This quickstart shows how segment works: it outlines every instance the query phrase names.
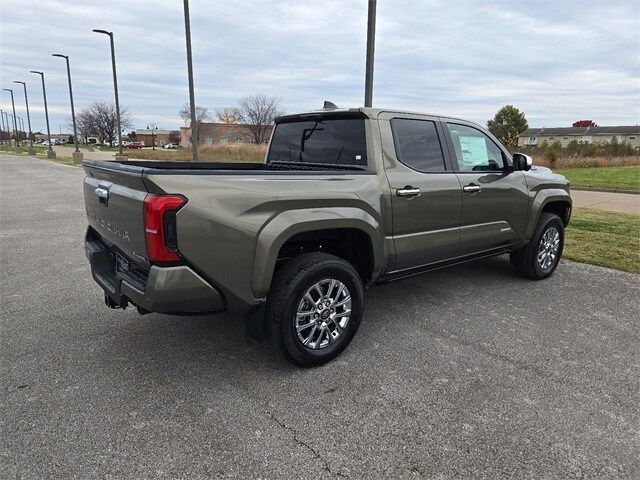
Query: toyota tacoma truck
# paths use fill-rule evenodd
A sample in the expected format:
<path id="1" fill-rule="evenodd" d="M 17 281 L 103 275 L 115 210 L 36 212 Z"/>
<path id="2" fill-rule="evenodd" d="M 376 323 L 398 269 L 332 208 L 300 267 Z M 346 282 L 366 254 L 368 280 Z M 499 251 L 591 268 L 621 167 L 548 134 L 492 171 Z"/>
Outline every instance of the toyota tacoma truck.
<path id="1" fill-rule="evenodd" d="M 546 168 L 532 166 L 531 157 L 518 153 L 511 155 L 492 134 L 476 124 L 455 118 L 374 108 L 326 109 L 277 118 L 263 163 L 215 163 L 136 161 L 85 161 L 84 197 L 88 222 L 85 245 L 94 280 L 102 287 L 106 304 L 112 308 L 136 307 L 140 313 L 201 314 L 223 311 L 243 313 L 248 333 L 257 338 L 268 337 L 287 360 L 302 367 L 317 366 L 338 356 L 353 339 L 363 316 L 363 293 L 372 286 L 483 257 L 509 254 L 516 272 L 535 281 L 550 276 L 558 265 L 572 206 L 568 180 Z"/>

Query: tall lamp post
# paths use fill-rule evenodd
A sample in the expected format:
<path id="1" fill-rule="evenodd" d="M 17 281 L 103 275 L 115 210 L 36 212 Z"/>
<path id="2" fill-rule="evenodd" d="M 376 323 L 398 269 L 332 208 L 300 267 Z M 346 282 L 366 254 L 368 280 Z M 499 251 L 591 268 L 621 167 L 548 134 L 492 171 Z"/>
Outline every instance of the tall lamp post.
<path id="1" fill-rule="evenodd" d="M 25 100 L 26 109 L 27 115 L 28 131 L 30 144 L 29 153 L 31 155 L 35 155 L 35 149 L 33 145 L 33 140 L 30 120 L 30 116 L 26 86 L 26 82 L 22 81 L 14 81 L 14 83 L 23 85 Z"/>
<path id="2" fill-rule="evenodd" d="M 374 55 L 375 47 L 375 35 L 376 13 L 376 0 L 368 0 L 368 7 L 367 37 L 366 54 L 365 90 L 364 107 L 372 107 L 373 87 Z"/>
<path id="3" fill-rule="evenodd" d="M 147 129 L 150 130 L 151 130 L 152 146 L 152 150 L 155 150 L 155 141 L 154 130 L 157 130 L 157 125 L 154 123 L 149 124 L 151 125 L 147 125 Z"/>
<path id="4" fill-rule="evenodd" d="M 69 58 L 67 55 L 59 54 L 52 54 L 53 57 L 57 57 L 65 59 L 66 62 L 68 81 L 71 110 L 72 121 L 74 132 L 75 150 L 73 154 L 73 159 L 74 163 L 81 163 L 83 160 L 83 154 L 79 151 L 77 131 L 73 97 L 71 77 Z"/>
<path id="5" fill-rule="evenodd" d="M 15 136 L 16 146 L 16 151 L 20 153 L 20 143 L 17 136 L 17 119 L 15 111 L 15 104 L 14 99 L 13 90 L 4 88 L 3 90 L 10 92 L 11 96 L 12 103 L 13 119 Z"/>
<path id="6" fill-rule="evenodd" d="M 196 117 L 193 72 L 192 60 L 191 37 L 190 27 L 189 4 L 189 0 L 184 0 L 183 4 L 184 8 L 185 34 L 186 41 L 187 59 L 189 91 L 190 105 L 191 127 L 191 140 L 193 161 L 198 163 L 198 137 Z"/>
<path id="7" fill-rule="evenodd" d="M 44 73 L 40 71 L 30 71 L 30 73 L 37 74 L 41 76 L 42 83 L 44 104 L 47 129 L 48 143 L 49 147 L 47 153 L 47 157 L 51 159 L 56 158 L 55 152 L 52 148 L 51 136 L 50 131 L 50 126 L 48 112 L 45 83 L 44 77 Z"/>
<path id="8" fill-rule="evenodd" d="M 0 139 L 2 144 L 4 144 L 5 143 L 4 134 L 6 130 L 5 126 L 4 115 L 5 117 L 5 112 L 0 109 L 0 120 L 2 127 L 2 138 Z"/>
<path id="9" fill-rule="evenodd" d="M 123 153 L 122 138 L 122 134 L 120 112 L 117 79 L 115 56 L 114 39 L 113 32 L 99 29 L 93 29 L 93 32 L 108 35 L 110 40 L 110 44 L 112 65 L 116 109 L 117 119 L 118 143 L 119 151 L 115 158 L 118 161 L 127 160 L 127 157 Z"/>
<path id="10" fill-rule="evenodd" d="M 8 114 L 8 117 L 11 117 L 10 124 L 11 125 L 13 125 L 13 136 L 15 142 L 17 138 L 17 130 L 15 124 L 15 118 L 12 114 Z M 8 143 L 11 143 L 11 132 L 10 135 L 10 142 Z"/>

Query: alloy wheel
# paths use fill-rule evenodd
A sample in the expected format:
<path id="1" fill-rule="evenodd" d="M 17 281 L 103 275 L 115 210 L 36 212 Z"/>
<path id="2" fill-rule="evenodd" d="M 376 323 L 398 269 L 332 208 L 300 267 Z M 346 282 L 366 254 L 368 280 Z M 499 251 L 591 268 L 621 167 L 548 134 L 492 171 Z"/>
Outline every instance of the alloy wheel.
<path id="1" fill-rule="evenodd" d="M 336 279 L 329 278 L 321 280 L 310 287 L 304 294 L 299 303 L 294 321 L 298 339 L 304 347 L 314 350 L 325 348 L 335 343 L 340 337 L 348 326 L 351 314 L 351 295 L 345 284 Z"/>
<path id="2" fill-rule="evenodd" d="M 553 226 L 547 229 L 543 235 L 538 248 L 537 259 L 538 264 L 543 271 L 547 271 L 554 266 L 560 249 L 560 233 L 556 227 Z"/>

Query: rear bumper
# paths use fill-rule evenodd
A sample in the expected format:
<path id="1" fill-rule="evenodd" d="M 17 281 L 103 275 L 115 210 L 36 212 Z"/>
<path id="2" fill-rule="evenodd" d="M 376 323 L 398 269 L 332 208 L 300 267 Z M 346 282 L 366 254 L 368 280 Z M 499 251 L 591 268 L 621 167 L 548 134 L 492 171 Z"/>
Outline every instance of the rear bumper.
<path id="1" fill-rule="evenodd" d="M 123 268 L 122 264 L 116 260 L 116 253 L 92 233 L 90 228 L 85 241 L 85 251 L 91 265 L 92 275 L 94 279 L 103 289 L 114 305 L 125 308 L 129 302 L 145 310 L 162 313 L 200 313 L 224 310 L 226 305 L 222 294 L 188 266 L 184 265 L 168 267 L 151 266 L 148 272 L 138 268 Z"/>

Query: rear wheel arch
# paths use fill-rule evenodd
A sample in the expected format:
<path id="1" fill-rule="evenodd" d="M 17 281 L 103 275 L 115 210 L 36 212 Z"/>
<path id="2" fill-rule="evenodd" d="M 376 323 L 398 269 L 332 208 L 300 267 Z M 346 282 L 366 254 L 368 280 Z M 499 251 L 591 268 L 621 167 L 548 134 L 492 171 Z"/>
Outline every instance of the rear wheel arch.
<path id="1" fill-rule="evenodd" d="M 258 238 L 255 255 L 252 288 L 254 298 L 262 298 L 267 294 L 277 267 L 281 265 L 284 255 L 294 256 L 288 249 L 297 244 L 303 247 L 298 253 L 317 251 L 329 253 L 351 262 L 357 257 L 354 267 L 366 285 L 376 278 L 383 269 L 384 243 L 384 235 L 378 222 L 373 216 L 361 209 L 348 207 L 339 207 L 325 210 L 301 210 L 284 212 L 276 217 L 263 228 Z M 336 240 L 340 240 L 343 246 L 348 245 L 351 250 L 343 251 L 335 248 Z M 312 245 L 319 246 L 322 243 L 323 248 L 311 249 Z M 326 239 L 333 240 L 329 244 L 320 242 Z M 355 239 L 355 243 L 344 243 L 350 239 Z M 358 248 L 356 256 L 352 248 Z"/>
<path id="2" fill-rule="evenodd" d="M 351 264 L 358 273 L 363 283 L 366 284 L 371 280 L 374 268 L 374 257 L 372 239 L 365 231 L 357 228 L 335 228 L 300 232 L 290 237 L 281 247 L 278 253 L 275 270 L 276 272 L 281 264 L 294 257 L 305 253 L 318 252 L 328 253 L 344 260 Z"/>

